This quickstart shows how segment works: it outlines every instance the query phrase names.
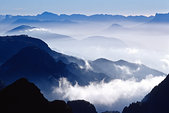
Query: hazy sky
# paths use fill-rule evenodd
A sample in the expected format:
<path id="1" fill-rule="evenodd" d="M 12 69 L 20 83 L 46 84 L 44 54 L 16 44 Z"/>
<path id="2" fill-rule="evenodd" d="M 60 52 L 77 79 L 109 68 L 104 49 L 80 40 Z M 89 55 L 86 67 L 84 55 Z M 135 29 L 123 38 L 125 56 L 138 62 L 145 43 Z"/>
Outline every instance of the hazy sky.
<path id="1" fill-rule="evenodd" d="M 157 11 L 158 13 L 162 12 L 164 13 L 169 12 L 169 0 L 0 0 L 0 14 L 14 14 L 12 15 L 22 14 L 26 15 L 28 14 L 30 15 L 44 12 L 45 11 L 49 11 L 51 12 L 60 14 L 61 13 L 69 14 L 76 13 L 89 14 L 87 15 L 98 13 L 114 14 L 133 15 L 154 15 Z"/>

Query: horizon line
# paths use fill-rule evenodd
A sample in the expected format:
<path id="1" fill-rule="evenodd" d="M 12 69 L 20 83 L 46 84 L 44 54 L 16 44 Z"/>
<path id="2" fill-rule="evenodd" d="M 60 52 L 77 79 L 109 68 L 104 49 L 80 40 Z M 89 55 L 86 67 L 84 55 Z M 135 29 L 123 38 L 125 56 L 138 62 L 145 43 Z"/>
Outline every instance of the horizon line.
<path id="1" fill-rule="evenodd" d="M 77 13 L 68 13 L 70 14 L 66 13 L 56 13 L 48 11 L 44 11 L 39 13 L 33 14 L 7 14 L 9 13 L 4 14 L 0 14 L 0 15 L 4 16 L 8 15 L 15 16 L 35 16 L 40 15 L 46 12 L 49 13 L 55 14 L 59 16 L 62 15 L 66 15 L 70 16 L 75 14 L 76 16 L 76 14 L 79 15 L 77 14 L 82 15 L 88 16 L 99 15 L 112 15 L 113 16 L 118 15 L 127 17 L 130 16 L 143 16 L 148 17 L 155 16 L 157 14 L 169 14 L 169 12 L 160 13 L 150 14 L 127 14 L 129 15 L 125 14 L 127 15 L 123 14 L 119 14 L 107 13 L 95 13 L 91 14 Z"/>

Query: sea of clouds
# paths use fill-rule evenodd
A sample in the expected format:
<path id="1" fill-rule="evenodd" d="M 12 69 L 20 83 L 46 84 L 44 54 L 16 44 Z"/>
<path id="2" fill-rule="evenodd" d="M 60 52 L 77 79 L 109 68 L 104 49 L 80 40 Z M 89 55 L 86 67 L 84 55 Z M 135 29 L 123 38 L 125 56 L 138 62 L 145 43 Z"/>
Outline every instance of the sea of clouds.
<path id="1" fill-rule="evenodd" d="M 146 78 L 140 81 L 135 81 L 137 80 L 133 78 L 126 80 L 116 79 L 111 81 L 107 83 L 103 81 L 98 83 L 99 82 L 93 82 L 88 85 L 84 86 L 80 86 L 77 82 L 75 85 L 73 85 L 65 78 L 61 78 L 59 81 L 59 86 L 54 86 L 53 89 L 53 95 L 57 96 L 55 97 L 57 98 L 67 100 L 83 100 L 83 99 L 88 101 L 95 105 L 98 111 L 100 112 L 106 110 L 117 110 L 122 111 L 123 108 L 133 102 L 140 101 L 144 98 L 144 96 L 148 94 L 151 90 L 163 80 L 165 79 L 165 76 L 158 76 L 148 75 Z"/>

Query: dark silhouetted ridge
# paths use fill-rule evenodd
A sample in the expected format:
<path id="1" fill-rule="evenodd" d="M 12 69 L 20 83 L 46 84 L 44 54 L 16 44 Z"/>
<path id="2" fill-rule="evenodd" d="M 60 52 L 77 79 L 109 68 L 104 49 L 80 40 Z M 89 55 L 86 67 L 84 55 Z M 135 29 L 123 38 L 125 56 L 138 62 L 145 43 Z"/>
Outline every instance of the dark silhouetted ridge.
<path id="1" fill-rule="evenodd" d="M 159 85 L 154 88 L 153 89 L 142 101 L 143 102 L 132 103 L 129 107 L 125 107 L 122 113 L 168 113 L 169 111 L 169 103 L 168 105 L 169 99 L 169 76 L 167 76 L 165 80 L 160 83 Z"/>
<path id="2" fill-rule="evenodd" d="M 29 82 L 24 78 L 18 80 L 12 84 L 8 86 L 1 91 L 0 92 L 0 104 L 1 108 L 0 111 L 3 113 L 72 113 L 70 107 L 63 101 L 58 101 L 50 102 L 44 98 L 40 91 L 34 84 Z"/>
<path id="3" fill-rule="evenodd" d="M 106 112 L 101 112 L 104 113 L 121 113 L 118 111 L 104 111 Z"/>
<path id="4" fill-rule="evenodd" d="M 84 100 L 77 100 L 73 101 L 68 101 L 68 103 L 67 103 L 72 109 L 73 113 L 97 113 L 95 108 L 94 105 L 93 105 L 90 103 Z"/>

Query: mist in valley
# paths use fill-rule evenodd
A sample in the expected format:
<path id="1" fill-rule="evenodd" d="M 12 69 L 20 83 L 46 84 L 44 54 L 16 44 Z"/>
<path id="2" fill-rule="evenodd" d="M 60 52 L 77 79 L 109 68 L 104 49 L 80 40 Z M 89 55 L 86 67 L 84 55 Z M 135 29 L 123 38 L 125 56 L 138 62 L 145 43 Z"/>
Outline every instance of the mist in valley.
<path id="1" fill-rule="evenodd" d="M 28 30 L 16 32 L 10 34 L 27 34 L 41 39 L 45 41 L 52 49 L 62 53 L 78 57 L 83 59 L 90 60 L 94 60 L 98 58 L 104 58 L 109 59 L 115 61 L 122 59 L 128 61 L 137 63 L 141 63 L 153 68 L 157 69 L 163 72 L 168 73 L 169 63 L 168 62 L 169 49 L 168 45 L 169 41 L 168 37 L 169 35 L 168 28 L 169 30 L 169 24 L 156 24 L 136 22 L 76 22 L 78 23 L 70 24 L 46 24 L 47 25 L 36 24 L 28 25 L 36 28 Z M 1 34 L 6 34 L 2 30 Z M 9 30 L 13 27 L 8 26 Z"/>

